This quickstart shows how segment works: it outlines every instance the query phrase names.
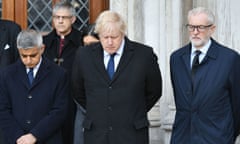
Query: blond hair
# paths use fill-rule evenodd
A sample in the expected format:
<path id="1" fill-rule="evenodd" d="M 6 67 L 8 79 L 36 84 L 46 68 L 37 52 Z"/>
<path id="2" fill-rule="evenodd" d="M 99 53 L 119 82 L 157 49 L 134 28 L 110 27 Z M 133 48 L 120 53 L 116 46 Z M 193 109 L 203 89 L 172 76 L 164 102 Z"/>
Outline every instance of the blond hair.
<path id="1" fill-rule="evenodd" d="M 102 32 L 103 31 L 112 31 L 112 29 L 113 28 L 109 27 L 109 23 L 115 23 L 120 32 L 125 35 L 126 33 L 126 24 L 122 17 L 121 16 L 121 15 L 116 12 L 108 10 L 103 12 L 98 16 L 98 17 L 96 21 L 95 32 L 96 33 L 98 34 Z"/>

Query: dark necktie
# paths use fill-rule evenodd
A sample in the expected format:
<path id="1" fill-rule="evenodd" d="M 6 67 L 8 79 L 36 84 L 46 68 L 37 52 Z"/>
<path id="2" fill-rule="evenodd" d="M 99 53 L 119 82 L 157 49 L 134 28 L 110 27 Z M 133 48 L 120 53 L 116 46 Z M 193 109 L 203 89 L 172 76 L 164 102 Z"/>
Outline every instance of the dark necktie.
<path id="1" fill-rule="evenodd" d="M 29 83 L 32 84 L 34 78 L 33 73 L 33 68 L 30 68 L 28 74 Z"/>
<path id="2" fill-rule="evenodd" d="M 58 52 L 59 57 L 61 57 L 63 49 L 64 43 L 64 39 L 62 38 L 60 38 L 59 49 L 59 54 Z"/>
<path id="3" fill-rule="evenodd" d="M 197 50 L 195 51 L 195 55 L 193 59 L 192 66 L 192 76 L 194 76 L 197 68 L 198 67 L 200 63 L 199 62 L 199 56 L 201 53 L 201 51 Z"/>
<path id="4" fill-rule="evenodd" d="M 114 55 L 115 57 L 116 53 L 114 53 L 110 55 L 110 58 L 108 62 L 107 69 L 108 74 L 111 80 L 114 74 Z"/>

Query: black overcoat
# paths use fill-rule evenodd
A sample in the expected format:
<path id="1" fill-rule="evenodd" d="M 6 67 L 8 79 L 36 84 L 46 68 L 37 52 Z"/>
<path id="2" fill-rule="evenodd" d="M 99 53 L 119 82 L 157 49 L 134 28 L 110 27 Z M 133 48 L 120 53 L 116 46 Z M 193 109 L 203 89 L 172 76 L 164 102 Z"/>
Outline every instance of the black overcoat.
<path id="1" fill-rule="evenodd" d="M 76 98 L 81 105 L 86 108 L 86 117 L 83 123 L 85 144 L 149 144 L 148 135 L 148 129 L 149 123 L 147 117 L 147 113 L 161 96 L 162 82 L 160 71 L 156 56 L 153 52 L 152 48 L 129 40 L 130 39 L 125 38 L 125 43 L 123 55 L 122 55 L 117 69 L 111 81 L 104 67 L 103 56 L 103 49 L 100 43 L 97 43 L 90 46 L 79 49 L 78 53 L 77 53 L 73 71 L 73 78 L 75 91 L 74 92 Z"/>

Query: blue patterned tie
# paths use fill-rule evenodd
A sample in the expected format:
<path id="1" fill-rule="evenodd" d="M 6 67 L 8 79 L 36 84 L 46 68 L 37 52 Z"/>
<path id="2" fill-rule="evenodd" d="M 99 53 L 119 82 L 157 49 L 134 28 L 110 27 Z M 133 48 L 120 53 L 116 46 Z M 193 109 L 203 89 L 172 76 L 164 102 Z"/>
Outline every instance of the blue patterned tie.
<path id="1" fill-rule="evenodd" d="M 33 68 L 30 68 L 28 73 L 28 77 L 30 85 L 32 84 L 34 78 L 33 75 Z"/>
<path id="2" fill-rule="evenodd" d="M 111 80 L 114 74 L 114 56 L 117 54 L 115 53 L 114 53 L 110 55 L 110 59 L 109 59 L 107 67 L 107 71 L 109 75 L 109 76 Z"/>

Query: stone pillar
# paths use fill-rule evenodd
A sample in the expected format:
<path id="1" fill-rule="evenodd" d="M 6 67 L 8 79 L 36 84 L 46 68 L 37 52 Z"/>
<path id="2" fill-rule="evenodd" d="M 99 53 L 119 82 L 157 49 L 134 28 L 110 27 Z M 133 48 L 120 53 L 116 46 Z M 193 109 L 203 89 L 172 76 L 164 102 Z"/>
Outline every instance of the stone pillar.
<path id="1" fill-rule="evenodd" d="M 135 41 L 142 42 L 143 42 L 144 29 L 143 24 L 144 19 L 143 18 L 143 9 L 142 0 L 113 0 L 111 1 L 110 2 L 110 9 L 120 13 L 123 17 L 127 23 L 128 31 L 127 29 L 127 34 L 130 39 Z"/>
<path id="2" fill-rule="evenodd" d="M 161 69 L 162 77 L 164 74 L 164 70 L 163 70 L 161 65 L 163 61 L 161 54 L 160 56 L 160 51 L 159 47 L 160 43 L 159 39 L 160 33 L 159 34 L 160 29 L 159 24 L 160 26 L 159 6 L 160 2 L 159 0 L 145 0 L 143 4 L 144 5 L 143 10 L 143 14 L 144 19 L 143 24 L 144 26 L 143 43 L 152 46 L 159 59 L 160 69 Z M 160 107 L 163 107 L 159 104 L 161 103 L 159 101 L 152 109 L 148 114 L 149 119 L 151 124 L 150 129 L 150 136 L 151 144 L 157 144 L 162 143 L 164 142 L 160 140 L 160 118 L 161 120 L 160 111 Z M 163 80 L 163 86 L 164 84 L 164 78 Z"/>
<path id="3" fill-rule="evenodd" d="M 160 2 L 158 1 L 160 0 L 128 0 L 130 1 L 124 0 L 113 0 L 111 1 L 110 2 L 110 9 L 119 12 L 124 18 L 127 23 L 128 30 L 127 34 L 130 39 L 142 43 L 150 45 L 154 50 L 159 57 L 159 20 L 159 16 L 155 14 L 158 10 L 158 6 L 160 6 L 155 4 Z M 158 143 L 160 135 L 159 133 L 160 121 L 160 116 L 159 103 L 157 103 L 148 114 L 148 117 L 150 121 L 150 139 L 151 143 L 156 142 Z M 149 10 L 146 13 L 145 9 Z M 149 9 L 146 8 L 149 6 Z M 162 61 L 162 59 L 160 60 L 158 61 Z"/>
<path id="4" fill-rule="evenodd" d="M 161 133 L 160 137 L 163 144 L 168 144 L 170 140 L 172 125 L 174 121 L 175 113 L 175 107 L 172 88 L 171 86 L 170 75 L 169 61 L 170 55 L 175 49 L 179 48 L 181 44 L 182 22 L 182 2 L 181 0 L 171 1 L 166 0 L 164 1 L 160 1 L 160 12 L 159 10 L 160 23 L 159 28 L 160 26 L 160 32 L 159 30 L 160 35 L 159 39 L 160 43 L 159 47 L 161 67 L 163 72 L 164 82 L 163 96 L 162 97 L 160 101 L 160 122 L 161 126 L 160 129 Z"/>
<path id="5" fill-rule="evenodd" d="M 128 0 L 110 0 L 110 9 L 119 13 L 120 13 L 127 23 L 128 15 L 128 4 L 127 6 Z"/>

